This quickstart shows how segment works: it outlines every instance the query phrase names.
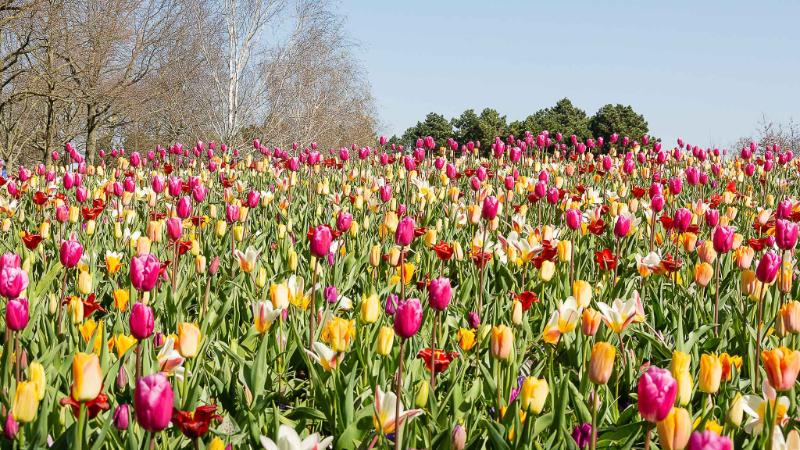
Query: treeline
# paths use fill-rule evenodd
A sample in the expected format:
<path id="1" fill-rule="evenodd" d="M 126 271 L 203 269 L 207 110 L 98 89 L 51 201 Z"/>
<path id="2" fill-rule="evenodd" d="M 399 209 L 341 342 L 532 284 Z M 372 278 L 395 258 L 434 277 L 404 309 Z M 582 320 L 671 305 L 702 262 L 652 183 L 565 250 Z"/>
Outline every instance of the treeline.
<path id="1" fill-rule="evenodd" d="M 636 112 L 632 107 L 619 104 L 609 104 L 602 106 L 593 116 L 588 116 L 585 111 L 575 106 L 567 97 L 558 101 L 553 107 L 541 109 L 521 120 L 508 122 L 506 116 L 491 108 L 485 108 L 479 113 L 470 108 L 460 115 L 449 120 L 440 114 L 431 112 L 424 119 L 408 129 L 400 136 L 394 136 L 390 142 L 408 145 L 414 142 L 418 137 L 431 136 L 438 143 L 444 143 L 450 136 L 461 144 L 471 141 L 489 144 L 497 136 L 521 136 L 526 131 L 537 133 L 543 130 L 562 133 L 565 138 L 574 135 L 581 141 L 602 136 L 607 137 L 614 133 L 636 139 L 649 132 L 648 124 L 643 115 Z"/>
<path id="2" fill-rule="evenodd" d="M 156 144 L 179 142 L 190 144 L 199 138 L 241 147 L 257 136 L 270 145 L 286 146 L 294 142 L 318 141 L 320 145 L 335 146 L 374 140 L 376 123 L 373 97 L 362 66 L 351 53 L 353 44 L 332 0 L 0 0 L 0 156 L 8 165 L 44 160 L 50 151 L 62 149 L 65 142 L 71 142 L 92 161 L 99 150 L 122 146 L 130 150 L 152 150 Z"/>

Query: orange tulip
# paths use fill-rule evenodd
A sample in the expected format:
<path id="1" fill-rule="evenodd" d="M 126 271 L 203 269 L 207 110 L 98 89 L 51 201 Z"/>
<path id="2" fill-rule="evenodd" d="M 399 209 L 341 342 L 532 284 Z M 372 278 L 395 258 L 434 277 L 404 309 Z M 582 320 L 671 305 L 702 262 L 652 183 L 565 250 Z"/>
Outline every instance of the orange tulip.
<path id="1" fill-rule="evenodd" d="M 74 356 L 72 365 L 73 381 L 71 392 L 71 396 L 75 401 L 82 402 L 93 400 L 99 395 L 103 381 L 103 377 L 98 356 L 94 354 L 78 353 Z"/>
<path id="2" fill-rule="evenodd" d="M 771 386 L 778 391 L 789 391 L 793 386 L 800 371 L 800 352 L 783 347 L 780 347 L 775 349 L 762 351 L 762 360 Z"/>

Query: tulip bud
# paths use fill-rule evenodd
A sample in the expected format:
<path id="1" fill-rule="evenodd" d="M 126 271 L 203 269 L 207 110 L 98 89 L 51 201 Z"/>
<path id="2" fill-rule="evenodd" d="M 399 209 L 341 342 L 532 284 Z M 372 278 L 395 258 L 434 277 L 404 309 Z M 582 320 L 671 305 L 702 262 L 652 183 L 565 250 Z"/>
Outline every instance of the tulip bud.
<path id="1" fill-rule="evenodd" d="M 382 326 L 379 331 L 378 336 L 376 343 L 376 351 L 379 355 L 386 356 L 391 353 L 395 334 L 393 328 L 386 326 Z"/>
<path id="2" fill-rule="evenodd" d="M 598 385 L 603 385 L 607 383 L 613 369 L 616 352 L 616 348 L 605 342 L 598 342 L 593 346 L 590 359 L 589 370 L 589 377 L 592 382 Z"/>
<path id="3" fill-rule="evenodd" d="M 415 398 L 415 405 L 419 408 L 424 408 L 428 405 L 429 389 L 430 383 L 426 380 L 420 380 L 417 386 Z"/>

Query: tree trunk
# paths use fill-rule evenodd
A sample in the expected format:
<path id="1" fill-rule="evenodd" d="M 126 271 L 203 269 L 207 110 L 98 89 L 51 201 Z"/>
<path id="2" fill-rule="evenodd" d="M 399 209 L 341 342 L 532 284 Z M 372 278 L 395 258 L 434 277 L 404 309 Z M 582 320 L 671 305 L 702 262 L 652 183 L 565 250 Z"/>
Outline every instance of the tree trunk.
<path id="1" fill-rule="evenodd" d="M 87 106 L 87 125 L 86 150 L 86 160 L 89 165 L 94 165 L 95 155 L 97 148 L 97 125 L 98 127 L 96 111 L 97 109 L 94 104 L 89 103 Z"/>

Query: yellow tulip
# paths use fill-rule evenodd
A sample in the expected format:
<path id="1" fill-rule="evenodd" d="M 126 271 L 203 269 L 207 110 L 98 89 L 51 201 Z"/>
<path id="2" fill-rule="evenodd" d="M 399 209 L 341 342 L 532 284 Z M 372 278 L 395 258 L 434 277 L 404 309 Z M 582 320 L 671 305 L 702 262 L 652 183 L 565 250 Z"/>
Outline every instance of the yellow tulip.
<path id="1" fill-rule="evenodd" d="M 91 274 L 87 271 L 80 271 L 78 277 L 78 283 L 77 281 L 78 291 L 83 295 L 89 295 L 92 291 L 93 279 Z"/>
<path id="2" fill-rule="evenodd" d="M 113 293 L 114 303 L 115 307 L 120 311 L 124 312 L 126 310 L 129 299 L 129 294 L 128 290 L 122 289 L 115 289 Z"/>
<path id="3" fill-rule="evenodd" d="M 700 367 L 698 383 L 699 390 L 706 393 L 713 394 L 717 392 L 719 388 L 722 375 L 722 365 L 718 356 L 713 354 L 702 354 L 700 362 Z"/>
<path id="4" fill-rule="evenodd" d="M 393 328 L 388 326 L 382 326 L 379 331 L 376 343 L 376 352 L 380 355 L 385 356 L 390 354 L 392 349 L 395 334 Z"/>
<path id="5" fill-rule="evenodd" d="M 574 298 L 575 298 L 579 308 L 584 308 L 588 307 L 591 301 L 592 295 L 592 286 L 587 282 L 583 280 L 574 280 L 572 288 L 572 294 Z"/>
<path id="6" fill-rule="evenodd" d="M 179 353 L 185 358 L 191 358 L 196 356 L 199 350 L 202 337 L 200 329 L 193 323 L 185 323 L 179 323 L 177 328 L 178 334 L 177 345 Z"/>
<path id="7" fill-rule="evenodd" d="M 379 319 L 381 310 L 380 303 L 377 293 L 372 293 L 371 295 L 367 296 L 362 295 L 360 314 L 361 321 L 365 323 L 374 323 Z"/>
<path id="8" fill-rule="evenodd" d="M 18 422 L 25 423 L 31 422 L 36 418 L 39 401 L 36 384 L 32 382 L 21 381 L 17 383 L 12 410 L 14 419 Z"/>
<path id="9" fill-rule="evenodd" d="M 44 398 L 46 385 L 46 373 L 43 365 L 35 361 L 30 364 L 28 368 L 30 381 L 35 384 L 36 388 L 36 392 L 38 400 L 42 400 Z"/>
<path id="10" fill-rule="evenodd" d="M 71 390 L 71 396 L 75 401 L 82 402 L 93 400 L 99 395 L 103 381 L 103 377 L 98 356 L 94 354 L 78 353 L 74 356 L 72 366 L 73 382 Z"/>
<path id="11" fill-rule="evenodd" d="M 118 358 L 120 358 L 131 348 L 138 342 L 133 336 L 127 335 L 120 333 L 114 337 L 114 342 Z"/>
<path id="12" fill-rule="evenodd" d="M 355 335 L 355 330 L 354 321 L 345 319 L 338 317 L 332 317 L 325 325 L 320 335 L 320 340 L 324 343 L 328 344 L 334 352 L 340 353 L 346 351 L 349 347 L 351 342 Z"/>
<path id="13" fill-rule="evenodd" d="M 468 351 L 472 349 L 476 343 L 476 338 L 475 331 L 471 329 L 465 328 L 460 328 L 457 334 L 457 338 L 459 343 L 460 348 L 464 351 Z"/>
<path id="14" fill-rule="evenodd" d="M 692 427 L 691 417 L 686 409 L 683 408 L 673 407 L 667 417 L 663 420 L 657 423 L 658 436 L 662 446 L 666 450 L 681 450 L 685 448 L 688 443 Z"/>
<path id="15" fill-rule="evenodd" d="M 526 377 L 520 391 L 521 407 L 523 410 L 538 414 L 542 411 L 549 393 L 549 387 L 546 379 L 540 379 L 533 377 Z"/>

